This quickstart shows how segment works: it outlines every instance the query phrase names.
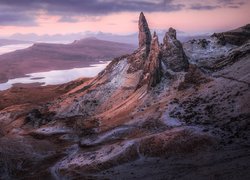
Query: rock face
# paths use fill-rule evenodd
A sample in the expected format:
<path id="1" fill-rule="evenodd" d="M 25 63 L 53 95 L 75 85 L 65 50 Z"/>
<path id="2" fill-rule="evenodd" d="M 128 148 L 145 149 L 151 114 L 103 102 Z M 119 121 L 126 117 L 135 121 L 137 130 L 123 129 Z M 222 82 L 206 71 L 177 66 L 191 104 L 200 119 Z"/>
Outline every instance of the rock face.
<path id="1" fill-rule="evenodd" d="M 176 30 L 172 28 L 167 32 L 163 40 L 163 45 L 159 45 L 158 37 L 154 31 L 153 39 L 151 39 L 151 35 L 149 35 L 150 31 L 148 27 L 147 22 L 143 13 L 141 13 L 139 23 L 139 44 L 140 48 L 146 47 L 146 52 L 148 55 L 145 62 L 144 66 L 144 70 L 143 74 L 144 76 L 141 84 L 145 84 L 145 82 L 150 86 L 155 86 L 160 82 L 163 75 L 168 71 L 176 72 L 187 71 L 189 64 L 181 43 L 177 40 L 176 35 Z"/>
<path id="2" fill-rule="evenodd" d="M 247 42 L 250 38 L 250 24 L 248 24 L 244 26 L 236 29 L 234 30 L 229 31 L 220 33 L 215 33 L 211 36 L 218 39 L 218 43 L 222 45 L 225 45 L 227 43 L 234 45 L 238 45 L 238 46 L 243 44 Z"/>
<path id="3" fill-rule="evenodd" d="M 233 63 L 238 61 L 242 57 L 247 56 L 250 52 L 250 25 L 247 25 L 230 31 L 219 33 L 214 33 L 212 36 L 205 39 L 194 39 L 185 43 L 184 43 L 183 47 L 185 52 L 189 58 L 189 62 L 193 64 L 197 64 L 198 66 L 206 71 L 214 72 L 224 68 L 226 66 Z"/>
<path id="4" fill-rule="evenodd" d="M 162 69 L 169 69 L 175 72 L 186 71 L 188 68 L 189 63 L 188 62 L 187 58 L 183 50 L 183 48 L 181 42 L 177 40 L 176 35 L 176 30 L 170 27 L 168 32 L 166 32 L 161 49 L 162 54 L 161 59 L 164 65 L 164 68 Z"/>
<path id="5" fill-rule="evenodd" d="M 144 48 L 142 47 L 146 48 L 146 52 L 148 55 L 151 42 L 151 38 L 152 40 L 150 29 L 149 29 L 147 21 L 142 11 L 140 14 L 138 26 L 139 28 L 139 36 L 138 34 L 139 42 L 139 48 Z"/>
<path id="6" fill-rule="evenodd" d="M 148 60 L 145 66 L 144 71 L 145 76 L 147 83 L 148 81 L 149 86 L 154 86 L 158 84 L 161 81 L 162 73 L 160 57 L 160 48 L 158 40 L 158 37 L 154 31 L 154 35 L 151 43 L 149 57 L 148 55 Z"/>

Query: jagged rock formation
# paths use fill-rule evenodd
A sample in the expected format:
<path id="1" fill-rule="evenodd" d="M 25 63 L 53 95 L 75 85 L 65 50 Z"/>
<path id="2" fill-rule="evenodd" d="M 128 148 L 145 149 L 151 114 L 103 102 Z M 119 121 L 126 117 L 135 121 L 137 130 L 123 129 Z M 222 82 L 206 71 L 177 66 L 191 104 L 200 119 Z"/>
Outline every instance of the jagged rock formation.
<path id="1" fill-rule="evenodd" d="M 151 33 L 149 29 L 147 21 L 142 11 L 140 14 L 138 25 L 139 29 L 139 36 L 138 34 L 139 42 L 139 48 L 145 48 L 146 54 L 148 55 L 150 47 L 152 36 L 151 38 Z"/>
<path id="2" fill-rule="evenodd" d="M 161 57 L 163 64 L 163 70 L 164 68 L 166 72 L 167 69 L 169 69 L 175 72 L 183 71 L 187 71 L 189 64 L 186 56 L 183 50 L 182 45 L 176 38 L 176 30 L 170 27 L 168 32 L 166 32 L 163 42 L 163 45 L 161 49 L 162 53 L 161 52 Z"/>
<path id="3" fill-rule="evenodd" d="M 147 83 L 148 81 L 149 86 L 155 86 L 161 81 L 162 73 L 161 65 L 160 54 L 161 53 L 159 44 L 158 37 L 154 31 L 154 33 L 153 38 L 151 43 L 149 57 L 148 55 L 148 60 L 145 65 L 144 70 L 144 79 Z"/>
<path id="4" fill-rule="evenodd" d="M 82 93 L 77 93 L 77 97 L 72 98 L 71 103 L 65 103 L 63 100 L 60 104 L 60 110 L 53 106 L 53 111 L 57 111 L 59 116 L 72 116 L 79 115 L 89 117 L 94 113 L 100 113 L 110 111 L 116 111 L 118 106 L 126 104 L 122 99 L 130 99 L 127 97 L 133 97 L 136 93 L 138 97 L 146 92 L 144 91 L 159 84 L 161 80 L 170 77 L 164 75 L 167 71 L 171 71 L 172 76 L 174 76 L 176 72 L 183 72 L 187 70 L 189 64 L 180 42 L 176 38 L 176 31 L 172 28 L 170 28 L 164 39 L 163 47 L 159 45 L 158 37 L 155 32 L 151 40 L 151 35 L 144 15 L 141 12 L 139 19 L 139 47 L 133 54 L 121 57 L 115 60 L 96 78 L 83 88 L 89 87 L 85 90 L 77 89 L 76 92 L 72 91 L 73 94 L 82 90 Z M 90 103 L 93 101 L 98 101 L 98 104 Z M 74 103 L 74 99 L 78 99 L 78 101 Z M 145 57 L 145 50 L 148 55 Z M 70 101 L 68 97 L 66 101 Z"/>
<path id="5" fill-rule="evenodd" d="M 240 46 L 228 44 L 222 45 L 218 43 L 216 38 L 195 41 L 185 44 L 184 48 L 191 63 L 189 63 L 181 44 L 176 38 L 176 31 L 171 27 L 164 38 L 163 45 L 159 45 L 158 38 L 155 32 L 149 44 L 147 40 L 150 36 L 146 35 L 149 30 L 142 31 L 141 46 L 132 54 L 116 58 L 95 78 L 85 83 L 76 81 L 67 85 L 67 92 L 55 100 L 37 107 L 34 112 L 28 104 L 8 107 L 0 111 L 0 123 L 4 125 L 4 131 L 0 131 L 0 163 L 0 179 L 16 179 L 21 177 L 25 179 L 33 179 L 38 176 L 44 179 L 184 179 L 214 179 L 218 178 L 223 179 L 240 178 L 249 179 L 249 172 L 250 163 L 249 154 L 250 136 L 249 117 L 250 79 L 249 46 L 247 42 Z M 231 56 L 225 56 L 223 62 L 218 55 L 228 51 L 231 53 L 235 60 L 231 61 Z M 212 67 L 218 67 L 216 72 L 212 71 L 207 72 L 208 68 L 201 63 L 201 59 Z M 142 13 L 140 18 L 144 25 L 146 20 Z M 146 46 L 148 46 L 148 53 L 146 56 Z M 242 52 L 237 56 L 237 51 Z M 216 48 L 212 48 L 214 44 Z M 232 50 L 228 50 L 229 46 Z"/>
<path id="6" fill-rule="evenodd" d="M 184 48 L 185 52 L 189 58 L 189 62 L 196 64 L 201 68 L 207 71 L 216 71 L 225 67 L 226 66 L 238 61 L 238 59 L 245 56 L 249 54 L 250 50 L 250 33 L 249 24 L 240 28 L 233 30 L 221 33 L 215 33 L 210 37 L 206 39 L 202 39 L 194 40 L 189 41 L 184 44 Z"/>
<path id="7" fill-rule="evenodd" d="M 234 45 L 238 45 L 238 46 L 243 44 L 247 42 L 250 38 L 250 24 L 248 24 L 240 28 L 238 28 L 234 30 L 229 31 L 220 33 L 215 33 L 211 36 L 217 38 L 219 44 L 224 45 L 227 43 Z"/>

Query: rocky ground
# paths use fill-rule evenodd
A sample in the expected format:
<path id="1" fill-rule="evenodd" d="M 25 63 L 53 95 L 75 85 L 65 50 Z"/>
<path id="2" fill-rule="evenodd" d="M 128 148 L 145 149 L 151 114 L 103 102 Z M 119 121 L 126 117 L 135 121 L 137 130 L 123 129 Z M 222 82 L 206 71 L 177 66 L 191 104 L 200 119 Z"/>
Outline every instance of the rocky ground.
<path id="1" fill-rule="evenodd" d="M 64 89 L 59 97 L 55 96 L 53 100 L 49 98 L 47 103 L 38 104 L 35 109 L 21 103 L 9 105 L 0 111 L 0 121 L 6 125 L 1 130 L 0 147 L 0 174 L 2 179 L 33 179 L 39 177 L 43 179 L 249 179 L 250 175 L 250 134 L 249 129 L 250 112 L 249 103 L 250 95 L 249 86 L 250 66 L 249 41 L 240 41 L 234 42 L 241 33 L 249 39 L 249 26 L 238 29 L 236 34 L 228 33 L 214 35 L 208 39 L 192 40 L 182 45 L 178 40 L 174 29 L 170 28 L 164 37 L 163 44 L 159 44 L 156 32 L 151 38 L 151 31 L 142 12 L 139 19 L 139 48 L 132 54 L 116 58 L 95 78 L 85 82 L 77 81 L 58 87 Z"/>

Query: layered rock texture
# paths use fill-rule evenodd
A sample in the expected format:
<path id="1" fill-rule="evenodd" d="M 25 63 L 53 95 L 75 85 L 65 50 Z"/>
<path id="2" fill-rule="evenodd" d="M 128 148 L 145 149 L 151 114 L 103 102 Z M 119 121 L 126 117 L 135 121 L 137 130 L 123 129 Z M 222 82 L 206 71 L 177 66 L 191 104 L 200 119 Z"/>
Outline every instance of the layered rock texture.
<path id="1" fill-rule="evenodd" d="M 0 121 L 1 125 L 0 136 L 0 179 L 13 179 L 17 178 L 30 179 L 38 177 L 45 179 L 188 179 L 242 179 L 249 179 L 250 155 L 249 147 L 250 131 L 249 121 L 250 115 L 249 103 L 250 95 L 250 66 L 249 41 L 247 40 L 238 45 L 229 41 L 222 45 L 219 37 L 189 41 L 183 45 L 178 41 L 175 29 L 169 28 L 161 45 L 155 32 L 152 36 L 145 17 L 141 12 L 139 19 L 139 48 L 131 54 L 116 58 L 96 77 L 86 82 L 78 80 L 59 87 L 66 92 L 45 104 L 32 105 L 28 103 L 10 106 L 0 110 Z"/>
<path id="2" fill-rule="evenodd" d="M 139 26 L 139 33 L 138 37 L 139 41 L 139 48 L 146 48 L 146 51 L 148 54 L 150 46 L 151 42 L 151 33 L 149 28 L 148 25 L 147 21 L 143 13 L 141 12 L 139 19 L 138 28 Z"/>
<path id="3" fill-rule="evenodd" d="M 161 80 L 162 74 L 161 61 L 160 57 L 161 51 L 159 44 L 158 37 L 155 32 L 150 46 L 150 52 L 148 58 L 148 59 L 145 65 L 144 70 L 145 81 L 151 86 L 156 86 Z"/>
<path id="4" fill-rule="evenodd" d="M 176 30 L 172 28 L 170 28 L 168 32 L 166 32 L 163 42 L 162 50 L 161 55 L 162 61 L 164 65 L 165 68 L 163 69 L 169 69 L 175 72 L 186 71 L 188 70 L 189 63 L 188 62 L 187 57 L 184 52 L 183 49 L 182 44 L 177 40 L 176 35 Z"/>
<path id="5" fill-rule="evenodd" d="M 229 31 L 221 33 L 215 33 L 211 36 L 214 37 L 216 37 L 218 39 L 218 43 L 222 45 L 226 45 L 224 44 L 229 43 L 233 45 L 241 45 L 247 42 L 250 38 L 250 24 L 248 24 L 244 26 L 236 29 L 234 30 Z"/>

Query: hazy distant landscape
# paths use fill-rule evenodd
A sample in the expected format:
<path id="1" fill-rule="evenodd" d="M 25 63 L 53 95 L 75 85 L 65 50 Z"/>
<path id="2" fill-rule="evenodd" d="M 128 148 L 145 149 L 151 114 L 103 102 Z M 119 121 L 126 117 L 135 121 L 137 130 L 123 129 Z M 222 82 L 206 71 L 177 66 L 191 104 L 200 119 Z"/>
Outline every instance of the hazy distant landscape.
<path id="1" fill-rule="evenodd" d="M 32 33 L 34 34 L 14 34 L 10 36 L 4 37 L 8 39 L 0 39 L 0 45 L 17 44 L 23 44 L 29 42 L 36 42 L 57 43 L 63 43 L 63 44 L 72 42 L 75 40 L 83 39 L 88 38 L 96 38 L 102 40 L 118 42 L 123 43 L 132 44 L 136 46 L 138 43 L 138 34 L 137 32 L 128 34 L 129 35 L 122 35 L 110 33 L 100 32 L 85 32 L 83 33 L 62 34 L 50 35 L 39 35 Z M 181 42 L 185 42 L 192 39 L 199 38 L 203 38 L 207 37 L 213 33 L 194 33 L 192 34 L 186 33 L 182 31 L 178 31 L 178 37 Z M 157 30 L 158 34 L 158 35 L 162 40 L 165 34 L 165 30 Z"/>
<path id="2" fill-rule="evenodd" d="M 12 45 L 25 44 L 29 44 L 33 42 L 29 41 L 26 41 L 18 40 L 4 39 L 0 39 L 0 47 L 3 46 Z"/>
<path id="3" fill-rule="evenodd" d="M 110 61 L 112 58 L 129 53 L 130 53 L 134 50 L 135 46 L 130 44 L 120 43 L 108 41 L 99 40 L 95 38 L 86 38 L 88 39 L 79 40 L 69 44 L 62 44 L 36 43 L 30 47 L 12 52 L 6 54 L 0 55 L 0 82 L 5 82 L 9 79 L 11 79 L 24 76 L 25 74 L 39 72 L 43 72 L 53 70 L 63 70 L 75 68 L 87 67 L 92 64 L 96 64 L 100 61 Z"/>
<path id="4" fill-rule="evenodd" d="M 0 50 L 0 55 L 4 54 L 18 50 L 27 48 L 33 45 L 32 43 L 27 43 L 29 44 L 15 44 L 7 45 L 3 45 Z"/>

